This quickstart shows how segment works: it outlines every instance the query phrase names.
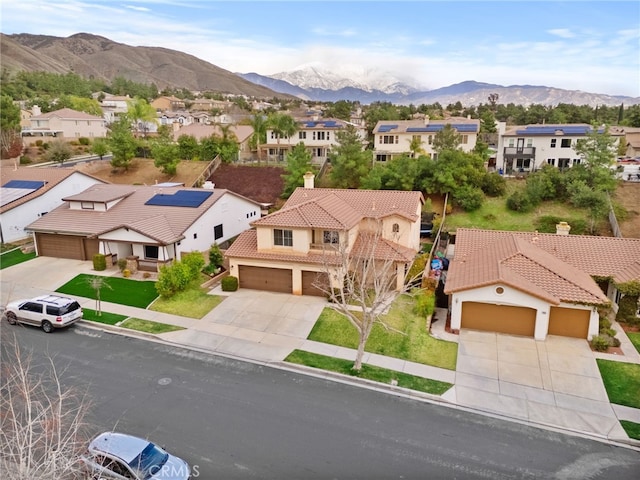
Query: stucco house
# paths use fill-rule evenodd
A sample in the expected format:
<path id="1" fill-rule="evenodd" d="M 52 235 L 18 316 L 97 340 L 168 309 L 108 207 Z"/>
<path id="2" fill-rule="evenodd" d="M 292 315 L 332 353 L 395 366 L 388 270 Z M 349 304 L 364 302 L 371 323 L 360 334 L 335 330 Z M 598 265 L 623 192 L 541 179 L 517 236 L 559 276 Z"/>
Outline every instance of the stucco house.
<path id="1" fill-rule="evenodd" d="M 267 143 L 259 146 L 267 154 L 260 157 L 274 161 L 284 161 L 287 153 L 299 143 L 303 143 L 308 151 L 312 154 L 311 162 L 320 165 L 326 161 L 331 150 L 338 143 L 336 134 L 347 127 L 350 123 L 340 119 L 324 119 L 316 116 L 312 118 L 296 119 L 297 131 L 291 136 L 280 136 L 272 129 L 268 128 L 266 133 Z M 366 143 L 366 129 L 358 125 L 351 124 L 356 130 L 363 143 Z"/>
<path id="2" fill-rule="evenodd" d="M 248 228 L 251 221 L 260 216 L 260 204 L 225 189 L 204 189 L 157 185 L 153 186 L 108 185 L 96 185 L 76 194 L 64 197 L 64 204 L 26 227 L 33 233 L 37 255 L 84 260 L 90 260 L 95 253 L 104 253 L 113 261 L 119 258 L 138 257 L 139 270 L 155 271 L 162 265 L 180 258 L 181 254 L 193 251 L 206 251 L 215 243 L 221 244 Z"/>
<path id="3" fill-rule="evenodd" d="M 443 120 L 435 120 L 425 117 L 424 119 L 384 121 L 378 121 L 373 131 L 374 141 L 374 160 L 378 162 L 385 162 L 402 155 L 411 153 L 410 146 L 413 140 L 418 140 L 422 153 L 433 158 L 436 154 L 432 146 L 435 135 L 439 132 L 449 123 L 460 136 L 460 143 L 459 148 L 466 152 L 472 151 L 475 147 L 480 129 L 480 120 L 463 117 L 453 117 Z"/>
<path id="4" fill-rule="evenodd" d="M 307 174 L 304 187 L 297 188 L 280 210 L 252 222 L 253 229 L 242 233 L 226 252 L 231 275 L 238 277 L 240 288 L 246 288 L 304 295 L 325 296 L 322 285 L 333 287 L 340 286 L 343 280 L 339 271 L 342 255 L 356 255 L 372 245 L 368 242 L 374 241 L 374 261 L 393 262 L 396 288 L 401 289 L 404 284 L 405 275 L 420 248 L 419 226 L 421 209 L 424 202 L 422 193 L 413 191 L 381 191 L 313 188 L 313 174 Z"/>
<path id="5" fill-rule="evenodd" d="M 533 337 L 543 341 L 548 334 L 590 339 L 599 332 L 598 307 L 611 304 L 616 311 L 620 295 L 615 285 L 640 279 L 640 239 L 575 235 L 569 235 L 570 226 L 561 221 L 555 234 L 500 231 L 460 228 L 456 230 L 454 256 L 446 275 L 444 292 L 450 296 L 451 328 L 481 330 Z"/>
<path id="6" fill-rule="evenodd" d="M 496 163 L 498 168 L 502 169 L 506 174 L 532 172 L 546 164 L 562 169 L 566 169 L 583 161 L 581 157 L 575 150 L 576 142 L 587 137 L 592 132 L 593 128 L 590 124 L 534 124 L 523 126 L 516 126 L 505 128 L 504 132 L 498 137 L 498 142 Z M 625 135 L 618 129 L 611 128 L 608 133 L 619 142 Z"/>
<path id="7" fill-rule="evenodd" d="M 151 101 L 150 105 L 158 111 L 173 110 L 185 110 L 185 102 L 182 100 L 174 96 L 161 96 Z"/>
<path id="8" fill-rule="evenodd" d="M 62 137 L 66 139 L 76 139 L 82 137 L 91 138 L 89 139 L 106 137 L 107 132 L 106 123 L 104 118 L 67 108 L 63 108 L 55 111 L 37 115 L 32 115 L 29 120 L 30 124 L 30 128 L 23 128 L 21 134 L 26 145 L 30 144 L 43 137 Z"/>
<path id="9" fill-rule="evenodd" d="M 29 233 L 24 230 L 26 226 L 63 204 L 62 198 L 78 193 L 95 184 L 101 184 L 106 183 L 96 177 L 68 168 L 32 168 L 20 167 L 16 168 L 1 168 L 0 173 L 0 242 L 5 243 L 10 243 L 29 238 Z"/>
<path id="10" fill-rule="evenodd" d="M 176 141 L 180 136 L 185 135 L 193 136 L 199 142 L 214 135 L 222 137 L 223 133 L 221 127 L 217 125 L 191 124 L 174 129 L 173 133 L 173 137 Z M 252 155 L 250 144 L 250 140 L 253 134 L 253 128 L 248 125 L 233 125 L 229 127 L 229 132 L 235 136 L 239 148 L 238 155 L 238 160 L 242 161 L 251 159 Z"/>

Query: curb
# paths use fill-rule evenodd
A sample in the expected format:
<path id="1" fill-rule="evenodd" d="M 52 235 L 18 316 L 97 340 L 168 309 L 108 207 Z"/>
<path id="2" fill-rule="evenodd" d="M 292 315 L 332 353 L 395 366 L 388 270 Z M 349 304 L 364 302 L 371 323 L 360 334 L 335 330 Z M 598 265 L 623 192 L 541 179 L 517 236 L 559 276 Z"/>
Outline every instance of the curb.
<path id="1" fill-rule="evenodd" d="M 86 329 L 97 330 L 118 335 L 137 338 L 204 354 L 218 356 L 234 360 L 277 369 L 344 384 L 367 389 L 378 392 L 475 414 L 569 435 L 577 436 L 607 444 L 635 450 L 640 452 L 640 441 L 628 438 L 614 438 L 589 432 L 521 419 L 475 408 L 462 406 L 444 399 L 440 396 L 417 391 L 338 373 L 281 361 L 268 362 L 222 353 L 169 341 L 152 334 L 87 320 L 81 320 L 76 325 Z"/>

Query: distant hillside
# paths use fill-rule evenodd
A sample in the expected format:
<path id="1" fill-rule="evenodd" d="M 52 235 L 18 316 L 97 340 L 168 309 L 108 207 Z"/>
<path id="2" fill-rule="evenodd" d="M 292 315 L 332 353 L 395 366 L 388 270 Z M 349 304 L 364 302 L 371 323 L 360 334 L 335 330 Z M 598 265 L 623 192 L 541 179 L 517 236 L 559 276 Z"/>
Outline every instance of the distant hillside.
<path id="1" fill-rule="evenodd" d="M 230 94 L 245 95 L 263 98 L 271 98 L 279 95 L 272 90 L 240 78 L 233 73 L 191 55 L 173 50 L 155 47 L 131 46 L 113 41 L 103 37 L 85 33 L 79 33 L 66 38 L 50 36 L 26 34 L 0 35 L 0 50 L 2 54 L 2 66 L 12 71 L 45 71 L 57 73 L 73 72 L 85 77 L 101 79 L 110 82 L 116 77 L 120 76 L 133 81 L 146 84 L 155 83 L 158 88 L 185 88 L 196 91 L 213 91 Z M 280 93 L 280 97 L 289 97 Z"/>

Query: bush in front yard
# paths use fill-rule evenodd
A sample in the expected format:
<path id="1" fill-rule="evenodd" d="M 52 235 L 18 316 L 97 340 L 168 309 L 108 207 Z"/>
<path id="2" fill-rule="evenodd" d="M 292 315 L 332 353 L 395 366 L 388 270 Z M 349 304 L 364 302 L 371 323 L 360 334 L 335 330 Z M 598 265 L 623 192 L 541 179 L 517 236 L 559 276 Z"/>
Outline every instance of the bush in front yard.
<path id="1" fill-rule="evenodd" d="M 606 351 L 610 345 L 610 341 L 608 336 L 602 335 L 597 335 L 592 338 L 591 343 L 592 348 L 597 351 L 602 352 Z"/>
<path id="2" fill-rule="evenodd" d="M 190 268 L 184 262 L 175 262 L 174 264 L 161 266 L 157 281 L 155 284 L 156 289 L 161 297 L 170 297 L 183 290 L 188 286 L 192 279 Z"/>
<path id="3" fill-rule="evenodd" d="M 104 254 L 102 254 L 98 253 L 93 256 L 93 266 L 94 270 L 98 271 L 102 271 L 106 270 L 106 258 Z"/>
<path id="4" fill-rule="evenodd" d="M 222 291 L 237 291 L 238 287 L 238 278 L 234 276 L 226 276 L 228 277 L 224 277 L 221 281 L 221 287 Z"/>
<path id="5" fill-rule="evenodd" d="M 196 279 L 206 263 L 201 253 L 196 251 L 197 252 L 191 252 L 184 255 L 183 254 L 181 262 L 188 268 L 191 280 Z"/>
<path id="6" fill-rule="evenodd" d="M 414 312 L 415 314 L 425 318 L 434 313 L 435 307 L 435 296 L 434 292 L 430 291 L 423 291 L 416 296 L 416 301 L 414 307 Z"/>
<path id="7" fill-rule="evenodd" d="M 625 322 L 629 324 L 634 325 L 640 323 L 640 318 L 638 318 L 636 314 L 638 307 L 638 296 L 628 295 L 624 295 L 619 302 L 619 307 L 618 311 L 616 315 L 616 320 L 621 322 Z"/>

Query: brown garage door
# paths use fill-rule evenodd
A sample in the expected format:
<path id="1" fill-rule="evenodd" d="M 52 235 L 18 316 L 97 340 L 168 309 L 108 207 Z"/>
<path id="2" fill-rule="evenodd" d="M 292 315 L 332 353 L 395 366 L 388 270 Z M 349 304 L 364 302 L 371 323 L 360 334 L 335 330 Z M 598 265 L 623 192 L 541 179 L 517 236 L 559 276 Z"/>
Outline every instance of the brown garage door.
<path id="1" fill-rule="evenodd" d="M 83 260 L 84 252 L 82 237 L 78 236 L 48 234 L 36 233 L 37 250 L 39 255 L 60 258 Z"/>
<path id="2" fill-rule="evenodd" d="M 548 334 L 586 339 L 588 335 L 588 331 L 590 316 L 590 312 L 586 310 L 575 309 L 559 307 L 551 307 L 549 322 L 549 327 Z"/>
<path id="3" fill-rule="evenodd" d="M 286 293 L 292 293 L 292 270 L 261 267 L 245 266 L 241 265 L 239 268 L 239 284 L 240 288 L 244 288 Z"/>
<path id="4" fill-rule="evenodd" d="M 304 295 L 323 296 L 321 297 L 327 296 L 326 290 L 329 284 L 328 275 L 324 272 L 302 271 L 302 294 Z M 318 288 L 317 284 L 322 286 L 322 288 Z"/>
<path id="5" fill-rule="evenodd" d="M 536 310 L 530 308 L 524 307 L 507 306 L 475 302 L 463 302 L 462 307 L 462 319 L 461 324 L 462 328 L 487 331 L 517 335 L 530 336 L 534 336 L 536 314 Z"/>

